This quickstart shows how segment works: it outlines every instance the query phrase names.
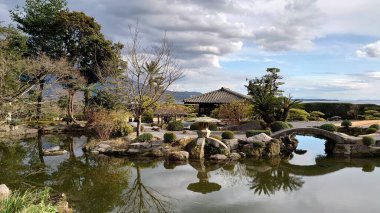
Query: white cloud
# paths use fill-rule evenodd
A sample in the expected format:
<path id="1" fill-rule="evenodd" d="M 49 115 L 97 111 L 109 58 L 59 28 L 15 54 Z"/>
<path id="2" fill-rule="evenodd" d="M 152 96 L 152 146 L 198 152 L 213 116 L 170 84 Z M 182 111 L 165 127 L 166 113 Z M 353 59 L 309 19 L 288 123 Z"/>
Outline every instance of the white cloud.
<path id="1" fill-rule="evenodd" d="M 379 41 L 372 43 L 366 45 L 360 49 L 356 51 L 356 55 L 359 57 L 379 58 L 380 58 L 380 39 Z"/>

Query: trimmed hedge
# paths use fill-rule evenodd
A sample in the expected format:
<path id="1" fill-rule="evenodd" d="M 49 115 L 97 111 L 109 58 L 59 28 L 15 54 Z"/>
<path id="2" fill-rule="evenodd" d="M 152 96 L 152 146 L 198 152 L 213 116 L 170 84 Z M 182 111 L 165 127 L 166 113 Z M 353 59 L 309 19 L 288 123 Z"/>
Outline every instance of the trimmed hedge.
<path id="1" fill-rule="evenodd" d="M 366 134 L 372 134 L 377 132 L 377 129 L 373 128 L 369 128 L 366 130 Z"/>
<path id="2" fill-rule="evenodd" d="M 344 120 L 343 122 L 342 120 L 341 126 L 347 128 L 351 127 L 352 126 L 352 122 L 349 120 Z"/>
<path id="3" fill-rule="evenodd" d="M 170 143 L 175 142 L 177 138 L 176 136 L 177 135 L 171 132 L 166 132 L 168 133 L 165 133 L 163 137 L 164 137 L 164 142 L 166 143 Z"/>
<path id="4" fill-rule="evenodd" d="M 375 140 L 374 138 L 369 136 L 364 136 L 366 137 L 363 137 L 362 141 L 364 145 L 369 146 L 373 146 L 375 144 Z"/>
<path id="5" fill-rule="evenodd" d="M 222 134 L 222 139 L 234 139 L 234 132 L 230 131 L 224 131 Z"/>
<path id="6" fill-rule="evenodd" d="M 153 135 L 150 133 L 144 133 L 142 134 L 135 139 L 138 139 L 136 140 L 140 142 L 144 142 L 151 141 L 153 139 Z"/>
<path id="7" fill-rule="evenodd" d="M 271 130 L 249 130 L 247 131 L 246 132 L 246 136 L 247 138 L 263 133 L 267 134 L 269 136 L 272 134 Z"/>
<path id="8" fill-rule="evenodd" d="M 337 132 L 338 129 L 337 126 L 336 126 L 333 124 L 324 124 L 322 125 L 318 128 L 331 132 Z"/>
<path id="9" fill-rule="evenodd" d="M 372 125 L 368 128 L 373 128 L 377 130 L 380 130 L 380 125 L 378 124 L 374 124 Z"/>
<path id="10" fill-rule="evenodd" d="M 173 121 L 169 122 L 169 123 L 167 127 L 167 130 L 172 131 L 182 131 L 184 128 L 183 123 L 180 121 Z"/>
<path id="11" fill-rule="evenodd" d="M 285 122 L 281 121 L 277 121 L 273 122 L 270 126 L 272 132 L 276 132 L 282 130 L 290 128 L 289 124 Z"/>

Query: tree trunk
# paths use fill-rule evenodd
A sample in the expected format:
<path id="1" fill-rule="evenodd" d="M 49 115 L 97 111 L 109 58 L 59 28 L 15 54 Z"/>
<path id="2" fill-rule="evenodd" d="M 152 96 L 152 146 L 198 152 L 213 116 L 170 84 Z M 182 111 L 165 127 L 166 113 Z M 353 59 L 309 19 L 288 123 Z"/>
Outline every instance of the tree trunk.
<path id="1" fill-rule="evenodd" d="M 86 88 L 84 91 L 84 103 L 83 114 L 85 115 L 87 114 L 90 96 L 90 91 Z"/>
<path id="2" fill-rule="evenodd" d="M 137 124 L 137 136 L 139 136 L 141 132 L 141 127 L 142 119 L 142 115 L 140 114 L 136 116 L 138 117 Z"/>
<path id="3" fill-rule="evenodd" d="M 283 117 L 282 119 L 285 123 L 287 121 L 289 114 L 289 109 L 287 108 L 286 107 L 283 111 L 283 116 L 281 117 Z"/>
<path id="4" fill-rule="evenodd" d="M 36 113 L 36 118 L 39 122 L 42 117 L 42 109 L 43 93 L 45 81 L 43 80 L 42 79 L 39 83 L 39 87 L 37 100 Z M 41 126 L 37 127 L 40 128 L 40 127 Z"/>
<path id="5" fill-rule="evenodd" d="M 69 121 L 71 121 L 70 123 L 74 121 L 73 112 L 73 101 L 75 92 L 71 90 L 69 90 L 68 93 L 67 110 L 67 117 Z"/>

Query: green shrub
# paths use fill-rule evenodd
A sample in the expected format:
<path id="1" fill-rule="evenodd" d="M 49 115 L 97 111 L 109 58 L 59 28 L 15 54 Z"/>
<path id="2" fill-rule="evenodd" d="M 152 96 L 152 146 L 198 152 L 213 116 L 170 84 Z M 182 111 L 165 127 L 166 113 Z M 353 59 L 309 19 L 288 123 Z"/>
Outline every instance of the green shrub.
<path id="1" fill-rule="evenodd" d="M 289 113 L 288 120 L 293 121 L 307 121 L 309 116 L 310 116 L 310 114 L 304 110 L 302 109 L 298 109 L 292 108 L 294 109 L 290 109 Z"/>
<path id="2" fill-rule="evenodd" d="M 222 134 L 222 139 L 234 139 L 234 132 L 230 131 L 224 131 Z"/>
<path id="3" fill-rule="evenodd" d="M 368 128 L 373 128 L 377 130 L 380 130 L 380 125 L 378 124 L 374 124 L 372 125 Z"/>
<path id="4" fill-rule="evenodd" d="M 215 123 L 211 123 L 210 122 L 209 127 L 208 129 L 212 131 L 217 131 L 218 129 L 217 125 Z"/>
<path id="5" fill-rule="evenodd" d="M 0 201 L 0 212 L 36 212 L 53 213 L 58 212 L 57 207 L 51 204 L 49 200 L 50 200 L 50 188 L 45 188 L 44 190 L 38 191 L 31 190 L 27 190 L 23 192 L 19 191 L 14 191 L 9 197 L 5 199 Z"/>
<path id="6" fill-rule="evenodd" d="M 362 141 L 364 145 L 369 146 L 373 146 L 375 144 L 375 140 L 374 138 L 369 136 L 364 136 L 366 137 L 363 137 Z"/>
<path id="7" fill-rule="evenodd" d="M 344 120 L 343 122 L 342 120 L 341 126 L 347 128 L 351 127 L 352 126 L 352 122 L 349 120 Z"/>
<path id="8" fill-rule="evenodd" d="M 246 137 L 248 138 L 259 134 L 264 133 L 270 136 L 272 134 L 271 130 L 249 130 L 247 131 L 246 132 Z"/>
<path id="9" fill-rule="evenodd" d="M 325 130 L 331 132 L 335 132 L 339 129 L 333 124 L 324 124 L 319 127 L 319 128 L 323 130 Z"/>
<path id="10" fill-rule="evenodd" d="M 290 127 L 286 122 L 280 121 L 277 121 L 273 122 L 270 126 L 272 132 L 276 132 L 282 130 L 290 128 Z"/>
<path id="11" fill-rule="evenodd" d="M 172 121 L 168 123 L 167 129 L 170 131 L 182 131 L 184 128 L 183 123 L 180 121 Z"/>
<path id="12" fill-rule="evenodd" d="M 166 143 L 170 143 L 175 142 L 177 138 L 176 136 L 177 135 L 171 132 L 168 132 L 164 134 L 164 142 Z"/>
<path id="13" fill-rule="evenodd" d="M 265 147 L 265 143 L 263 142 L 256 141 L 252 142 L 253 147 L 256 148 L 264 148 Z"/>
<path id="14" fill-rule="evenodd" d="M 199 130 L 200 126 L 199 127 L 199 123 L 194 123 L 190 125 L 190 130 Z"/>
<path id="15" fill-rule="evenodd" d="M 190 125 L 190 130 L 199 130 L 200 126 L 199 128 L 199 123 L 194 123 Z M 210 122 L 209 127 L 208 129 L 212 131 L 217 131 L 217 125 L 215 123 L 211 123 Z"/>
<path id="16" fill-rule="evenodd" d="M 326 115 L 324 113 L 317 111 L 313 111 L 309 113 L 309 118 L 307 118 L 311 121 L 321 121 L 325 120 L 322 118 Z"/>
<path id="17" fill-rule="evenodd" d="M 153 139 L 153 135 L 150 133 L 145 133 L 141 134 L 141 135 L 137 137 L 137 141 L 141 142 L 145 142 L 150 141 Z"/>
<path id="18" fill-rule="evenodd" d="M 209 137 L 216 139 L 220 141 L 222 140 L 222 137 L 218 135 L 212 135 Z"/>
<path id="19" fill-rule="evenodd" d="M 377 132 L 377 129 L 373 128 L 369 128 L 366 130 L 366 134 L 372 134 Z"/>

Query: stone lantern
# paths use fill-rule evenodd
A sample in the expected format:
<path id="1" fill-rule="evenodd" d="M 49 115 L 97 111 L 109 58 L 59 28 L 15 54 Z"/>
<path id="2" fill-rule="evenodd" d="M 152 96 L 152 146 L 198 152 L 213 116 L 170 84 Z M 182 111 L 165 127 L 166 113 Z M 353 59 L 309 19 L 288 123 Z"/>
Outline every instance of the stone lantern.
<path id="1" fill-rule="evenodd" d="M 213 146 L 222 150 L 223 150 L 224 154 L 229 155 L 230 151 L 228 147 L 222 142 L 214 138 L 210 137 L 211 130 L 210 132 L 209 128 L 209 124 L 212 123 L 216 123 L 220 122 L 220 120 L 208 117 L 201 117 L 194 119 L 194 122 L 199 123 L 199 128 L 197 132 L 198 136 L 198 138 L 190 143 L 187 147 L 187 151 L 189 152 L 190 156 L 190 158 L 197 159 L 203 159 L 205 154 L 204 151 L 204 147 L 206 143 L 208 143 Z"/>

